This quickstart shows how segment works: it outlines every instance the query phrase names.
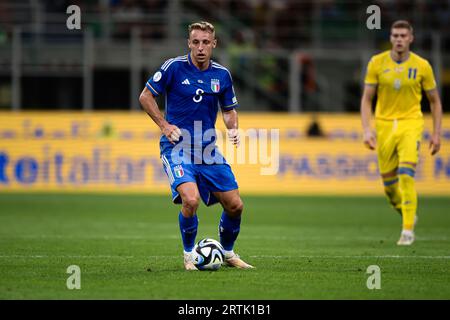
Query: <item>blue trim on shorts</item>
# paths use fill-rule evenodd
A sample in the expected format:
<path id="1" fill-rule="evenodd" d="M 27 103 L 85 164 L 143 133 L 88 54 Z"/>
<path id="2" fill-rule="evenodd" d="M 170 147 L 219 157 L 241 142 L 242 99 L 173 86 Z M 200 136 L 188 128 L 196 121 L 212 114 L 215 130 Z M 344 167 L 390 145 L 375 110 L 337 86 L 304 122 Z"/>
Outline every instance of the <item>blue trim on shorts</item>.
<path id="1" fill-rule="evenodd" d="M 398 170 L 398 174 L 404 174 L 408 175 L 412 177 L 415 177 L 415 170 L 412 169 L 407 167 L 400 167 Z"/>
<path id="2" fill-rule="evenodd" d="M 388 186 L 392 185 L 396 183 L 398 183 L 399 179 L 397 178 L 391 181 L 386 181 L 382 182 L 384 183 L 384 186 Z"/>

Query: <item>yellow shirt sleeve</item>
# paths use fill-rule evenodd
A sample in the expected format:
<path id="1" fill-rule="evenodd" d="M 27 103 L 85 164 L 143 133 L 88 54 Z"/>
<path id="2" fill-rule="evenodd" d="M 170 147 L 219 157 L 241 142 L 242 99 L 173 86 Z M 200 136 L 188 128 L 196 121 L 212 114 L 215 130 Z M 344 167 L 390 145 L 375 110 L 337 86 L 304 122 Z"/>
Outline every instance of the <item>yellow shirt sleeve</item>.
<path id="1" fill-rule="evenodd" d="M 425 64 L 424 71 L 424 75 L 422 81 L 422 86 L 423 90 L 428 91 L 432 90 L 436 88 L 436 83 L 433 71 L 431 66 L 428 62 Z"/>
<path id="2" fill-rule="evenodd" d="M 372 85 L 376 85 L 378 84 L 378 80 L 375 63 L 372 58 L 369 63 L 368 63 L 365 80 L 365 84 Z"/>

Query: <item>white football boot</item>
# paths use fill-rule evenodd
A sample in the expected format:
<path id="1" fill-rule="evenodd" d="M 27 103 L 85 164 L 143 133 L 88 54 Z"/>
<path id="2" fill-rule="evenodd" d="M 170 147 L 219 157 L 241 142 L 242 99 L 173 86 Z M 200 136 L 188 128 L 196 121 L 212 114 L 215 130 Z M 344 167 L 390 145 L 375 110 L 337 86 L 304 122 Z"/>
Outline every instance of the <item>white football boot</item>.
<path id="1" fill-rule="evenodd" d="M 406 246 L 410 245 L 414 242 L 415 238 L 414 232 L 410 230 L 403 230 L 401 234 L 401 236 L 397 243 L 397 245 Z"/>
<path id="2" fill-rule="evenodd" d="M 254 269 L 255 267 L 245 262 L 241 259 L 240 259 L 239 255 L 236 254 L 232 251 L 226 251 L 225 254 L 225 265 L 242 269 Z"/>
<path id="3" fill-rule="evenodd" d="M 186 270 L 190 271 L 194 271 L 199 270 L 195 267 L 194 262 L 194 256 L 192 252 L 184 252 L 184 266 Z"/>

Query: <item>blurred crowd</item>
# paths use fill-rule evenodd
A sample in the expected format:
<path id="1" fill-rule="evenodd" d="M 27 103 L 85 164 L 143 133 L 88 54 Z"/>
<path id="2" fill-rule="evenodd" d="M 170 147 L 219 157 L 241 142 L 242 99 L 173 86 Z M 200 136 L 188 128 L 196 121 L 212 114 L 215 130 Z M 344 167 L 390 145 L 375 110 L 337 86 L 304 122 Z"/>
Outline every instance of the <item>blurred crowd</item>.
<path id="1" fill-rule="evenodd" d="M 59 13 L 64 14 L 67 7 L 74 4 L 80 6 L 83 12 L 99 14 L 98 20 L 111 19 L 113 32 L 111 36 L 124 37 L 134 26 L 138 26 L 143 30 L 142 37 L 163 39 L 168 36 L 167 29 L 168 15 L 173 15 L 194 17 L 215 22 L 224 31 L 238 37 L 234 29 L 244 29 L 251 33 L 256 47 L 274 47 L 291 48 L 313 42 L 319 29 L 325 40 L 350 38 L 357 33 L 358 28 L 367 16 L 365 10 L 368 4 L 358 0 L 271 0 L 177 0 L 174 7 L 174 0 L 26 0 L 1 0 L 0 5 L 0 25 L 2 29 L 7 29 L 17 22 L 24 22 L 28 19 L 32 21 L 36 15 L 35 10 L 42 10 L 46 13 Z M 448 32 L 450 28 L 450 0 L 435 0 L 431 1 L 417 0 L 374 0 L 370 4 L 380 5 L 383 27 L 389 25 L 392 21 L 400 18 L 407 19 L 423 28 L 435 31 Z M 180 23 L 186 23 L 183 19 Z"/>
<path id="2" fill-rule="evenodd" d="M 44 32 L 48 30 L 68 32 L 65 28 L 66 10 L 69 5 L 77 5 L 81 7 L 83 31 L 88 27 L 94 31 L 95 39 L 111 41 L 128 41 L 133 30 L 139 30 L 142 41 L 152 45 L 156 42 L 187 37 L 187 25 L 195 20 L 207 20 L 215 25 L 221 48 L 228 53 L 230 69 L 239 71 L 234 79 L 242 90 L 246 90 L 261 99 L 261 103 L 268 103 L 273 110 L 286 110 L 289 87 L 289 63 L 286 52 L 297 49 L 344 49 L 365 47 L 368 33 L 366 26 L 368 3 L 358 0 L 150 0 L 0 0 L 0 45 L 11 40 L 13 27 L 18 25 Z M 381 8 L 381 31 L 370 32 L 377 50 L 389 48 L 389 26 L 395 19 L 408 19 L 415 27 L 416 39 L 413 49 L 431 49 L 432 35 L 440 34 L 442 52 L 450 52 L 450 0 L 374 0 L 369 3 L 377 5 Z M 312 110 L 322 103 L 318 100 L 325 82 L 318 77 L 319 59 L 303 53 L 298 58 L 301 68 L 299 78 L 302 85 L 300 97 L 304 111 Z M 356 85 L 347 91 L 353 92 L 359 90 Z M 278 56 L 275 52 L 284 52 Z M 349 101 L 358 101 L 352 97 Z"/>
<path id="3" fill-rule="evenodd" d="M 172 6 L 173 1 L 157 0 L 1 0 L 0 4 L 0 30 L 6 31 L 11 30 L 12 25 L 19 23 L 32 23 L 36 16 L 35 10 L 42 10 L 47 14 L 64 13 L 68 5 L 79 5 L 83 12 L 98 14 L 98 18 L 92 18 L 89 23 L 97 26 L 97 37 L 128 38 L 132 29 L 137 26 L 141 29 L 141 36 L 145 39 L 164 39 L 169 36 L 167 23 L 169 15 L 177 15 L 173 10 L 178 10 L 179 23 L 187 23 L 184 13 L 191 17 L 198 17 L 205 20 L 210 20 L 217 24 L 219 30 L 227 34 L 226 39 L 240 41 L 239 32 L 243 30 L 252 37 L 253 45 L 258 48 L 284 48 L 289 49 L 314 43 L 318 30 L 323 41 L 340 41 L 357 36 L 358 29 L 366 16 L 365 9 L 367 5 L 355 0 L 279 0 L 275 1 L 265 0 L 177 0 L 176 6 Z M 400 18 L 409 19 L 413 24 L 430 30 L 448 33 L 450 29 L 450 0 L 417 1 L 399 0 L 378 0 L 371 3 L 380 6 L 383 26 L 389 25 L 392 21 Z M 108 33 L 104 32 L 105 26 L 95 22 L 96 19 L 102 21 L 108 21 Z"/>
<path id="4" fill-rule="evenodd" d="M 166 8 L 168 1 L 160 0 L 44 0 L 40 1 L 45 5 L 46 12 L 59 12 L 64 11 L 70 5 L 78 5 L 90 11 L 104 11 L 105 8 L 109 7 L 116 11 L 122 11 L 127 13 L 139 15 L 143 13 L 150 13 L 154 11 L 160 11 Z"/>

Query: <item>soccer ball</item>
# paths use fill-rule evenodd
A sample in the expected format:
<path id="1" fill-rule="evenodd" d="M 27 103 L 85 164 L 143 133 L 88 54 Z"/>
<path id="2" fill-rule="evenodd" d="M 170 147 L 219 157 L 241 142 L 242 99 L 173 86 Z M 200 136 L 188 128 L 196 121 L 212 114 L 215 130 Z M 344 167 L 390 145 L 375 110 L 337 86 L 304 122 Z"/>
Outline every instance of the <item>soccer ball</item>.
<path id="1" fill-rule="evenodd" d="M 224 249 L 222 245 L 218 241 L 209 238 L 205 238 L 197 242 L 197 243 L 194 247 L 193 254 L 194 252 L 194 265 L 200 270 L 218 270 L 224 261 Z"/>

